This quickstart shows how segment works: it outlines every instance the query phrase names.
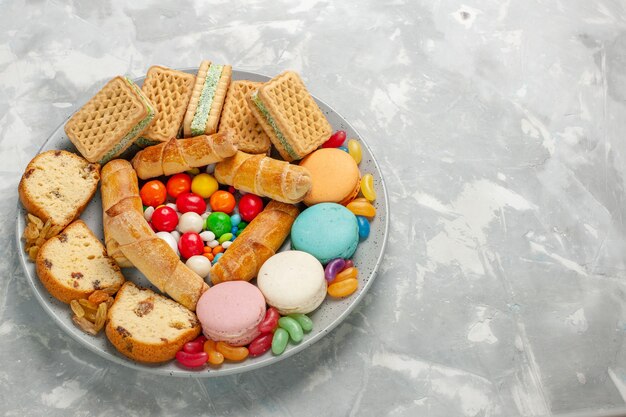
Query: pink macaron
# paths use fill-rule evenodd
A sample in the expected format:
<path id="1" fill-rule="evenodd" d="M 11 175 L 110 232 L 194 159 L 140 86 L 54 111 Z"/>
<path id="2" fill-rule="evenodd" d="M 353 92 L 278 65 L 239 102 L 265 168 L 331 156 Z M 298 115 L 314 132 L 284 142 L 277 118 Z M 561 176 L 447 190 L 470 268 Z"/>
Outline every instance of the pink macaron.
<path id="1" fill-rule="evenodd" d="M 204 335 L 215 341 L 223 341 L 235 346 L 242 346 L 248 344 L 260 334 L 258 326 L 265 316 L 266 310 L 265 298 L 257 287 L 245 281 L 228 281 L 212 286 L 200 298 L 196 307 L 196 314 L 202 326 Z"/>

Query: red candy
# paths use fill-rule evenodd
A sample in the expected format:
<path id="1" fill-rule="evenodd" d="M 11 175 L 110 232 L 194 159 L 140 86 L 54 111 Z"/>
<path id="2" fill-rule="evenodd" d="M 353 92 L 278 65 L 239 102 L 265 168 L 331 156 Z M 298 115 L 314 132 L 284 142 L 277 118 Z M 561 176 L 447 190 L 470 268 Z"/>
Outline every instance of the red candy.
<path id="1" fill-rule="evenodd" d="M 264 333 L 259 336 L 252 341 L 248 347 L 249 353 L 252 356 L 258 356 L 264 353 L 270 349 L 272 342 L 273 337 L 273 333 Z"/>
<path id="2" fill-rule="evenodd" d="M 143 185 L 140 191 L 140 195 L 143 205 L 147 206 L 151 206 L 155 207 L 164 203 L 166 198 L 166 187 L 161 181 L 153 180 L 149 181 Z"/>
<path id="3" fill-rule="evenodd" d="M 175 229 L 178 223 L 178 216 L 175 210 L 170 207 L 166 206 L 162 206 L 157 208 L 153 213 L 151 221 L 153 228 L 159 231 L 171 232 Z"/>
<path id="4" fill-rule="evenodd" d="M 196 194 L 192 193 L 183 193 L 178 196 L 176 200 L 176 204 L 178 211 L 182 213 L 191 212 L 195 212 L 199 214 L 203 214 L 206 209 L 206 203 L 203 198 Z"/>
<path id="5" fill-rule="evenodd" d="M 241 217 L 244 221 L 249 222 L 253 220 L 263 209 L 263 203 L 262 199 L 258 196 L 253 194 L 247 194 L 242 196 L 239 202 L 239 212 Z"/>
<path id="6" fill-rule="evenodd" d="M 189 192 L 191 189 L 191 178 L 188 174 L 180 173 L 172 176 L 167 182 L 166 186 L 167 192 L 171 197 L 176 198 L 181 194 Z"/>
<path id="7" fill-rule="evenodd" d="M 208 354 L 203 351 L 196 353 L 188 353 L 184 351 L 180 351 L 176 353 L 176 358 L 178 362 L 182 365 L 186 367 L 193 368 L 203 366 L 207 362 L 208 358 Z"/>
<path id="8" fill-rule="evenodd" d="M 178 248 L 182 257 L 187 259 L 195 255 L 202 255 L 204 252 L 204 243 L 200 237 L 198 233 L 192 232 L 187 232 L 182 235 L 179 240 L 178 244 Z"/>
<path id="9" fill-rule="evenodd" d="M 326 142 L 322 144 L 322 148 L 336 148 L 340 146 L 345 142 L 346 136 L 346 132 L 342 130 L 338 130 L 340 131 L 335 132 Z"/>
<path id="10" fill-rule="evenodd" d="M 266 310 L 266 314 L 262 322 L 258 326 L 259 331 L 262 333 L 269 333 L 273 331 L 278 325 L 278 321 L 280 317 L 279 313 L 273 306 Z"/>
<path id="11" fill-rule="evenodd" d="M 187 353 L 198 353 L 203 351 L 204 345 L 205 340 L 206 342 L 206 337 L 202 336 L 202 335 L 190 342 L 188 342 L 183 345 L 183 351 Z"/>

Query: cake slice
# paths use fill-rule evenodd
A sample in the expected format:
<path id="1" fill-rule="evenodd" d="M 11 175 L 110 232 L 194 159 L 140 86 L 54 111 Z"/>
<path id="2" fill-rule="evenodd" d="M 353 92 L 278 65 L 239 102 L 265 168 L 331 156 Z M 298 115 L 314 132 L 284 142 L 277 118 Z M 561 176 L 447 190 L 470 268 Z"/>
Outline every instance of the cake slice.
<path id="1" fill-rule="evenodd" d="M 106 251 L 103 245 L 81 219 L 70 224 L 63 232 L 45 242 L 38 252 L 36 262 L 36 270 L 40 280 L 52 296 L 66 304 L 75 299 L 87 298 L 94 290 L 104 290 L 109 293 L 114 293 L 121 287 L 125 280 L 116 263 L 106 255 Z"/>
<path id="2" fill-rule="evenodd" d="M 58 233 L 80 215 L 96 191 L 100 176 L 100 165 L 89 162 L 76 154 L 61 150 L 50 150 L 37 155 L 27 166 L 18 187 L 19 198 L 25 209 L 37 218 L 30 216 L 25 231 L 26 247 L 37 242 L 37 246 L 41 246 L 46 239 Z"/>
<path id="3" fill-rule="evenodd" d="M 232 81 L 227 94 L 219 125 L 219 132 L 230 129 L 234 130 L 238 139 L 237 148 L 244 152 L 254 154 L 267 153 L 270 147 L 271 143 L 269 138 L 250 110 L 246 97 L 250 92 L 260 87 L 263 83 L 243 80 Z"/>
<path id="4" fill-rule="evenodd" d="M 303 158 L 328 140 L 332 132 L 331 126 L 313 98 L 309 93 L 298 74 L 292 71 L 286 71 L 262 85 L 247 96 L 250 109 L 280 154 L 282 158 L 289 162 Z"/>
<path id="5" fill-rule="evenodd" d="M 176 302 L 147 289 L 140 288 L 130 282 L 126 282 L 117 295 L 108 315 L 108 322 L 105 330 L 107 337 L 119 352 L 131 359 L 142 362 L 154 363 L 172 360 L 184 344 L 196 338 L 200 333 L 201 329 L 200 324 L 195 314 Z"/>

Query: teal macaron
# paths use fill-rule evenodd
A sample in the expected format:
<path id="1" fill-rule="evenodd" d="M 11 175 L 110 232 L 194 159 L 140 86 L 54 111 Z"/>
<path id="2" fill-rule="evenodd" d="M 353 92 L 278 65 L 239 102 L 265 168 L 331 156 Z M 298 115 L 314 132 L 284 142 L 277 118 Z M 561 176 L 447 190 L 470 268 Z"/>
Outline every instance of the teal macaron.
<path id="1" fill-rule="evenodd" d="M 296 219 L 291 230 L 291 244 L 293 249 L 303 251 L 312 255 L 324 264 L 335 258 L 349 259 L 356 250 L 359 240 L 357 219 L 353 213 L 342 205 L 334 203 L 320 203 L 305 209 Z"/>

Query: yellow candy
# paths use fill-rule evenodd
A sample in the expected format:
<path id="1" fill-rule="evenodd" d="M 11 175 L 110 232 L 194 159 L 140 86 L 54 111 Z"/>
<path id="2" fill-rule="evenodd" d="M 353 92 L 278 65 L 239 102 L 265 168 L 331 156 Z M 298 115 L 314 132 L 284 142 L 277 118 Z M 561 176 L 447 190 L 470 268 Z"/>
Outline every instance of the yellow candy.
<path id="1" fill-rule="evenodd" d="M 208 363 L 212 365 L 220 365 L 224 362 L 224 357 L 221 353 L 216 350 L 216 345 L 213 340 L 207 339 L 204 344 L 203 349 L 208 355 Z"/>
<path id="2" fill-rule="evenodd" d="M 374 182 L 372 174 L 367 174 L 362 177 L 361 182 L 360 188 L 363 195 L 367 200 L 371 202 L 376 200 L 376 193 L 374 187 Z"/>
<path id="3" fill-rule="evenodd" d="M 328 286 L 327 293 L 332 297 L 339 298 L 346 297 L 350 295 L 355 292 L 358 287 L 358 280 L 354 278 L 350 278 L 348 279 L 334 283 Z"/>
<path id="4" fill-rule="evenodd" d="M 248 357 L 249 352 L 246 347 L 234 347 L 224 342 L 220 341 L 216 343 L 216 350 L 222 354 L 226 359 L 233 361 L 241 361 Z"/>
<path id="5" fill-rule="evenodd" d="M 191 191 L 196 194 L 203 198 L 209 198 L 214 192 L 218 190 L 219 185 L 216 179 L 210 174 L 203 173 L 195 176 L 191 183 Z"/>
<path id="6" fill-rule="evenodd" d="M 352 213 L 358 216 L 374 217 L 376 213 L 375 207 L 368 201 L 364 198 L 357 198 L 351 202 L 346 206 Z"/>
<path id="7" fill-rule="evenodd" d="M 353 139 L 349 139 L 348 142 L 348 150 L 350 155 L 356 162 L 358 165 L 361 161 L 362 157 L 362 151 L 361 146 L 357 140 Z"/>
<path id="8" fill-rule="evenodd" d="M 356 279 L 358 276 L 358 271 L 356 267 L 349 267 L 338 273 L 333 281 L 330 283 L 331 285 L 338 282 L 344 281 L 348 279 Z"/>

